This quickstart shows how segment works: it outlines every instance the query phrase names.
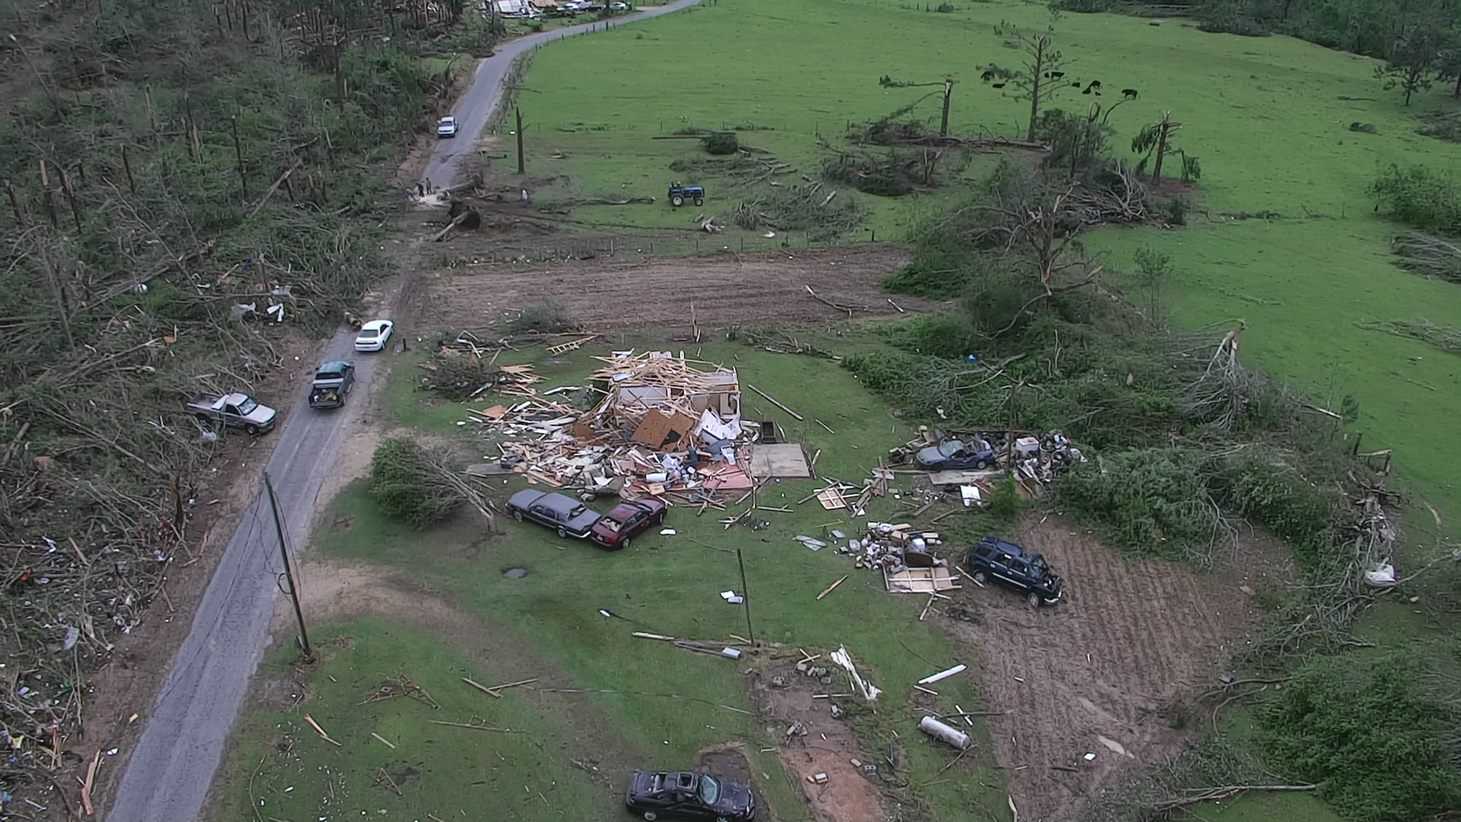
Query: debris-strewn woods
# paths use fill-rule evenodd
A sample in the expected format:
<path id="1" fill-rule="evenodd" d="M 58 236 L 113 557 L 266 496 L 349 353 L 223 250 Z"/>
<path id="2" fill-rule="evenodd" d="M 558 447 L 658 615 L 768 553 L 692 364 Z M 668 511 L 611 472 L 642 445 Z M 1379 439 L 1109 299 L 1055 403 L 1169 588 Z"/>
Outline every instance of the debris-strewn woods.
<path id="1" fill-rule="evenodd" d="M 0 650 L 7 662 L 0 694 L 0 723 L 13 745 L 0 775 L 0 790 L 20 795 L 80 760 L 73 749 L 91 672 L 106 662 L 118 637 L 136 629 L 172 565 L 193 560 L 198 529 L 189 526 L 234 477 L 208 468 L 229 441 L 184 412 L 185 402 L 209 391 L 252 391 L 284 364 L 291 341 L 336 328 L 381 268 L 376 237 L 382 165 L 431 113 L 431 95 L 447 90 L 411 53 L 359 39 L 360 26 L 336 5 L 124 0 L 94 5 L 9 4 L 0 52 L 6 113 L 0 120 L 0 174 L 6 198 L 0 220 L 0 540 L 5 570 Z M 400 45 L 446 21 L 421 13 L 386 18 Z"/>

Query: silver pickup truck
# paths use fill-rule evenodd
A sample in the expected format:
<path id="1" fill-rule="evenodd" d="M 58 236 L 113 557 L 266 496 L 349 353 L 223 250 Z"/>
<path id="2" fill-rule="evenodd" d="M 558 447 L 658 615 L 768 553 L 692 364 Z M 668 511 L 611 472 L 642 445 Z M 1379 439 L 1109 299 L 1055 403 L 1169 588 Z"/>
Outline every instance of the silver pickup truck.
<path id="1" fill-rule="evenodd" d="M 231 393 L 212 398 L 208 398 L 188 404 L 187 409 L 200 420 L 206 422 L 218 421 L 227 427 L 240 428 L 251 434 L 261 434 L 272 430 L 277 420 L 277 411 L 259 403 L 250 396 L 240 393 Z"/>

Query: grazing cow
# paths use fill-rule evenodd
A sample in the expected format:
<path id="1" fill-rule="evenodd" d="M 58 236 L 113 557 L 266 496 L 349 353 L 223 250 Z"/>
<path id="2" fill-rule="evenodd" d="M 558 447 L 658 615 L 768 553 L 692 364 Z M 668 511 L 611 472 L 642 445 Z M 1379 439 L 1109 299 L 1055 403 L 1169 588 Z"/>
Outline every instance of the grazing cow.
<path id="1" fill-rule="evenodd" d="M 1138 89 L 1127 88 L 1122 90 L 1123 98 L 1129 100 L 1134 100 L 1138 98 Z"/>
<path id="2" fill-rule="evenodd" d="M 1097 96 L 1101 95 L 1102 82 L 1098 80 L 1092 80 L 1081 93 L 1088 95 L 1094 92 Z"/>
<path id="3" fill-rule="evenodd" d="M 1006 82 L 1001 82 L 997 83 L 992 83 L 991 87 L 996 89 L 1000 89 L 1004 88 L 1007 84 Z"/>

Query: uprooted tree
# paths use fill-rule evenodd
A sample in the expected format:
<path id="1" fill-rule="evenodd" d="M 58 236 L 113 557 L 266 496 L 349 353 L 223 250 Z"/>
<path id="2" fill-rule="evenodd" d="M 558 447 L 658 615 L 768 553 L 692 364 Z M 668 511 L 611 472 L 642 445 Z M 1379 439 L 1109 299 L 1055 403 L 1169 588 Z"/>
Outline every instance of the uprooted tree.
<path id="1" fill-rule="evenodd" d="M 426 446 L 407 438 L 392 438 L 378 446 L 372 461 L 368 492 L 388 515 L 402 519 L 417 528 L 424 528 L 443 521 L 464 504 L 479 512 L 487 521 L 490 527 L 495 526 L 495 504 L 489 499 L 483 486 L 465 473 L 447 449 L 437 446 Z"/>

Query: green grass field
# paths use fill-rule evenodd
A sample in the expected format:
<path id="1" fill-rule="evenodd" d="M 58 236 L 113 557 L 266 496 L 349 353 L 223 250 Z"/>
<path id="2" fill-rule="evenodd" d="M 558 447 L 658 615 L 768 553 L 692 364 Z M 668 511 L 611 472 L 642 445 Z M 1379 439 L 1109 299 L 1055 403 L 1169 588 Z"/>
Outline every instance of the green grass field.
<path id="1" fill-rule="evenodd" d="M 412 626 L 409 618 L 378 616 L 324 627 L 324 662 L 308 676 L 310 701 L 297 711 L 265 706 L 251 713 L 228 768 L 221 809 L 235 813 L 248 799 L 248 780 L 264 761 L 252 789 L 280 819 L 308 818 L 335 781 L 353 788 L 352 801 L 374 816 L 377 808 L 442 817 L 504 794 L 515 819 L 620 819 L 622 807 L 570 760 L 594 759 L 618 783 L 625 769 L 637 765 L 669 767 L 692 763 L 697 749 L 734 740 L 746 744 L 778 820 L 806 819 L 806 808 L 770 748 L 782 730 L 718 705 L 751 710 L 741 671 L 747 666 L 630 637 L 634 629 L 709 640 L 747 632 L 744 610 L 723 603 L 717 592 L 741 588 L 735 549 L 743 551 L 757 640 L 822 650 L 844 644 L 886 690 L 873 716 L 860 721 L 870 751 L 900 739 L 914 793 L 947 819 L 980 809 L 1004 818 L 1003 779 L 983 743 L 960 779 L 934 779 L 951 755 L 917 734 L 914 680 L 961 660 L 941 632 L 916 620 L 924 599 L 886 594 L 880 578 L 828 550 L 810 552 L 791 537 L 849 525 L 846 516 L 797 502 L 819 481 L 776 482 L 761 498 L 763 506 L 792 506 L 794 514 L 767 513 L 769 528 L 724 530 L 713 508 L 702 517 L 680 507 L 669 516 L 677 535 L 641 537 L 625 552 L 607 553 L 528 524 L 504 522 L 504 535 L 489 537 L 473 516 L 423 533 L 384 518 L 359 481 L 340 495 L 322 521 L 350 523 L 347 529 L 325 528 L 310 552 L 326 559 L 398 571 L 461 613 L 476 629 Z M 856 482 L 890 448 L 911 435 L 844 370 L 814 358 L 773 354 L 728 342 L 697 348 L 703 358 L 728 364 L 808 418 L 802 424 L 748 394 L 745 408 L 754 418 L 775 420 L 819 457 L 818 472 Z M 456 428 L 448 405 L 411 412 L 416 369 L 401 361 L 384 398 L 397 422 L 442 434 Z M 639 691 L 573 696 L 571 718 L 525 689 L 498 703 L 460 683 L 462 675 L 487 684 L 539 676 L 544 686 Z M 402 671 L 426 687 L 443 706 L 438 712 L 408 698 L 360 706 L 364 694 Z M 529 730 L 539 747 L 524 746 L 522 737 L 427 725 L 430 719 L 487 721 L 489 725 Z M 375 769 L 408 766 L 419 783 L 399 798 L 373 785 Z M 583 351 L 569 360 L 538 363 L 553 385 L 584 376 L 593 363 Z M 976 681 L 964 676 L 940 684 L 939 705 L 980 705 Z M 306 710 L 343 745 L 336 750 L 301 723 Z M 286 734 L 296 739 L 297 757 L 269 748 Z M 896 503 L 888 497 L 868 512 L 872 518 L 893 516 Z M 976 527 L 975 516 L 942 522 L 961 532 Z M 815 595 L 845 573 L 849 580 L 820 602 Z M 394 752 L 369 737 L 372 730 L 399 744 Z M 288 662 L 281 654 L 265 676 L 279 676 Z M 530 570 L 523 579 L 502 576 L 508 566 Z M 600 607 L 634 621 L 604 619 Z M 470 755 L 454 756 L 466 739 Z M 515 765 L 499 768 L 498 754 Z M 649 694 L 677 694 L 697 702 Z M 835 435 L 810 422 L 825 421 Z"/>

